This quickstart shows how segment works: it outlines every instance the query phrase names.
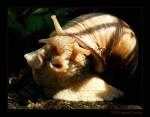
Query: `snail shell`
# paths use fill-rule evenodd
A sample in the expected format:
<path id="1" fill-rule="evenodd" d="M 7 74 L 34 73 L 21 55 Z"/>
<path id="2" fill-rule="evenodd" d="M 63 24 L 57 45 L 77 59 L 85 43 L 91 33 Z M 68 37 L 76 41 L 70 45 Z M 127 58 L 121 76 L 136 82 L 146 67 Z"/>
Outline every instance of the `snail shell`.
<path id="1" fill-rule="evenodd" d="M 138 49 L 136 37 L 130 26 L 120 19 L 116 17 L 109 14 L 101 13 L 92 13 L 80 16 L 70 21 L 65 25 L 61 27 L 55 15 L 51 16 L 56 30 L 51 34 L 49 38 L 45 39 L 40 39 L 39 42 L 47 44 L 40 49 L 33 53 L 26 54 L 25 57 L 28 63 L 33 69 L 33 76 L 35 81 L 40 85 L 47 87 L 51 87 L 49 92 L 54 93 L 54 98 L 59 99 L 69 100 L 76 101 L 96 101 L 111 100 L 122 95 L 124 93 L 119 90 L 107 84 L 102 78 L 98 76 L 107 71 L 110 71 L 110 74 L 119 74 L 119 73 L 123 76 L 127 77 L 133 74 L 136 68 L 138 61 Z M 79 81 L 80 82 L 79 91 L 73 91 L 67 87 L 72 87 L 75 83 L 76 87 Z M 100 97 L 94 96 L 100 91 L 105 90 L 105 93 L 101 93 Z M 75 65 L 79 65 L 82 71 L 86 71 L 86 74 L 80 71 L 79 67 Z M 85 79 L 89 79 L 82 82 L 84 83 L 80 83 Z M 90 71 L 92 66 L 93 70 L 92 72 Z M 88 70 L 82 70 L 86 68 Z M 46 61 L 44 65 L 42 64 Z M 69 66 L 71 62 L 71 67 Z M 51 60 L 48 59 L 51 58 Z"/>
<path id="2" fill-rule="evenodd" d="M 55 36 L 57 32 L 57 35 L 67 35 L 73 37 L 81 47 L 86 49 L 82 51 L 81 49 L 78 51 L 82 52 L 87 55 L 92 54 L 92 56 L 94 56 L 96 62 L 95 63 L 95 70 L 100 73 L 101 72 L 105 71 L 105 68 L 111 67 L 110 66 L 108 62 L 113 60 L 110 59 L 117 57 L 117 64 L 113 63 L 114 67 L 118 70 L 122 67 L 124 67 L 120 69 L 127 70 L 126 74 L 131 75 L 133 74 L 136 68 L 138 61 L 138 47 L 136 37 L 129 25 L 120 19 L 116 17 L 109 14 L 99 13 L 92 13 L 84 15 L 83 15 L 76 18 L 72 20 L 64 26 L 61 28 L 56 18 L 56 16 L 52 16 L 53 21 L 56 29 L 56 32 L 54 32 L 49 36 Z M 43 42 L 48 43 L 49 39 L 45 39 L 47 40 L 40 40 L 40 42 Z M 115 66 L 118 64 L 122 66 L 116 66 L 119 68 L 117 68 Z"/>

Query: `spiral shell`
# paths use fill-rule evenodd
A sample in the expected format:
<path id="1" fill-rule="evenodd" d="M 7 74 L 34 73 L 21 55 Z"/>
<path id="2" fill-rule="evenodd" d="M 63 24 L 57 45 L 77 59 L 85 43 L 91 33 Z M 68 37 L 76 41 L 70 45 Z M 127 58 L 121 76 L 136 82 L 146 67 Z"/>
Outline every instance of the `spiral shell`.
<path id="1" fill-rule="evenodd" d="M 50 36 L 61 35 L 67 35 L 73 37 L 78 42 L 81 47 L 87 50 L 90 50 L 90 55 L 91 53 L 94 57 L 96 62 L 95 63 L 95 67 L 96 71 L 100 73 L 104 71 L 106 67 L 110 67 L 109 63 L 109 61 L 111 61 L 112 57 L 115 58 L 117 57 L 117 64 L 113 63 L 114 66 L 110 66 L 114 67 L 118 64 L 122 66 L 117 66 L 119 68 L 117 68 L 119 71 L 120 67 L 124 67 L 120 69 L 122 69 L 127 70 L 126 74 L 131 75 L 133 74 L 136 68 L 138 61 L 138 47 L 136 37 L 129 25 L 120 19 L 116 17 L 109 14 L 101 13 L 91 13 L 89 14 L 83 15 L 76 18 L 72 20 L 71 21 L 61 28 L 56 18 L 56 16 L 52 16 L 53 21 L 57 32 L 53 32 Z M 89 52 L 85 50 L 85 54 L 89 54 Z M 47 38 L 46 43 L 48 40 Z"/>

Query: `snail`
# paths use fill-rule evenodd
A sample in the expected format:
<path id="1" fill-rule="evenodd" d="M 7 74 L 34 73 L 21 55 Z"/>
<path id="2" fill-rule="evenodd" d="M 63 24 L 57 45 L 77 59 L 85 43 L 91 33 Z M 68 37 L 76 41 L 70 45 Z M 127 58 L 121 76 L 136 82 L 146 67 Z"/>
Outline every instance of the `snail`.
<path id="1" fill-rule="evenodd" d="M 109 14 L 103 13 L 91 13 L 82 15 L 75 18 L 62 27 L 60 25 L 55 15 L 52 15 L 51 18 L 54 24 L 55 31 L 51 33 L 49 37 L 45 39 L 40 39 L 39 42 L 44 44 L 41 48 L 35 51 L 25 54 L 24 56 L 27 61 L 28 65 L 32 68 L 33 78 L 38 85 L 42 86 L 44 91 L 47 96 L 56 99 L 72 101 L 111 101 L 124 95 L 124 92 L 105 81 L 105 78 L 103 78 L 103 74 L 108 71 L 110 71 L 110 77 L 120 73 L 122 77 L 123 76 L 128 77 L 134 73 L 138 63 L 138 47 L 137 40 L 135 34 L 128 24 L 123 21 L 115 16 Z"/>

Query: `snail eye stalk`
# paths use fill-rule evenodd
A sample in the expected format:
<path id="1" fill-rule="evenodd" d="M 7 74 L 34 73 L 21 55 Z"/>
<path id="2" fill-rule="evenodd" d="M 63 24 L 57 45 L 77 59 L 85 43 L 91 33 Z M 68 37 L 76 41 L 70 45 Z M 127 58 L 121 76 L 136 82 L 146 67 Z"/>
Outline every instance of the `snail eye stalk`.
<path id="1" fill-rule="evenodd" d="M 52 15 L 51 18 L 54 24 L 55 29 L 58 35 L 64 35 L 65 33 L 59 23 L 56 17 L 56 15 Z"/>

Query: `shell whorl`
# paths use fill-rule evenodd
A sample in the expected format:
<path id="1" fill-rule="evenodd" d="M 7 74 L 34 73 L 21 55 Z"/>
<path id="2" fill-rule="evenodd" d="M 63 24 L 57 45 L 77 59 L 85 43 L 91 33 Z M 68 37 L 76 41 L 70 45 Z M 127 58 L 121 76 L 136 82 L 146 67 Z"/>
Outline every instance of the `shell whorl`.
<path id="1" fill-rule="evenodd" d="M 91 13 L 89 14 L 83 15 L 76 18 L 72 20 L 64 26 L 63 25 L 62 29 L 56 18 L 56 16 L 52 16 L 52 20 L 53 20 L 56 31 L 58 35 L 64 35 L 64 34 L 72 36 L 74 38 L 76 38 L 78 43 L 84 48 L 91 50 L 91 51 L 94 56 L 98 60 L 102 61 L 103 65 L 108 67 L 111 62 L 107 62 L 112 59 L 112 56 L 118 56 L 121 63 L 125 69 L 129 69 L 130 73 L 128 74 L 132 74 L 134 72 L 137 65 L 138 54 L 137 49 L 138 51 L 137 45 L 137 41 L 134 33 L 129 26 L 129 25 L 120 19 L 114 16 L 108 14 L 100 13 Z"/>

